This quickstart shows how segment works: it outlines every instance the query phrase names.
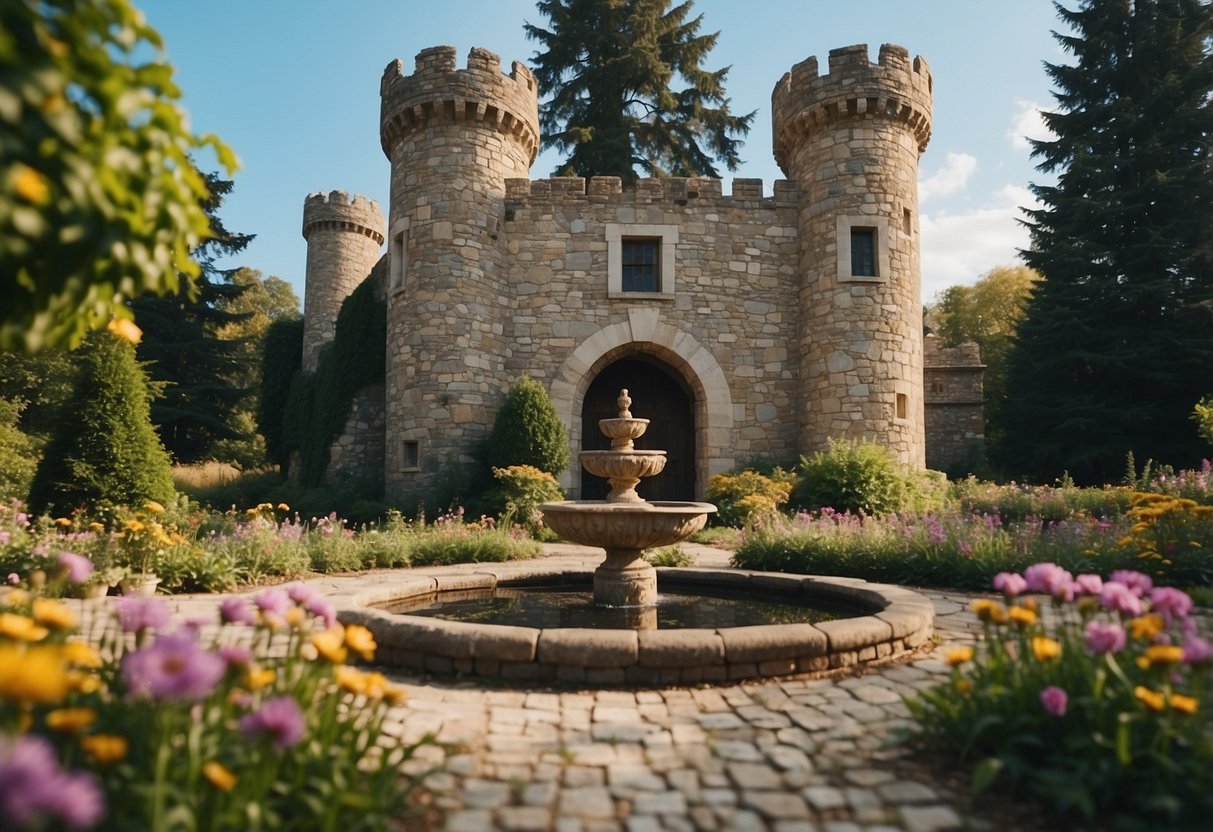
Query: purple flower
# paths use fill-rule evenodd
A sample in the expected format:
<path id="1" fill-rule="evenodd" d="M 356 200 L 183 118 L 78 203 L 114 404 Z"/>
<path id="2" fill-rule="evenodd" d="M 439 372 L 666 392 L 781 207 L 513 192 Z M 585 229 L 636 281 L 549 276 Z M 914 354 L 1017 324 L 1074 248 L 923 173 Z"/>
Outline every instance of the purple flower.
<path id="1" fill-rule="evenodd" d="M 224 624 L 237 623 L 255 625 L 257 620 L 255 611 L 249 601 L 242 597 L 230 597 L 223 600 L 220 606 L 220 618 Z"/>
<path id="2" fill-rule="evenodd" d="M 1193 602 L 1190 596 L 1181 590 L 1171 587 L 1159 587 L 1153 589 L 1150 595 L 1151 611 L 1161 614 L 1168 622 L 1176 618 L 1181 619 L 1186 619 L 1193 609 Z"/>
<path id="3" fill-rule="evenodd" d="M 93 564 L 88 558 L 68 551 L 61 551 L 58 557 L 58 564 L 65 572 L 69 582 L 77 584 L 85 582 L 93 572 Z"/>
<path id="4" fill-rule="evenodd" d="M 209 695 L 224 674 L 226 663 L 221 656 L 203 649 L 192 638 L 178 633 L 160 635 L 147 647 L 127 654 L 122 660 L 122 674 L 128 690 L 136 696 L 146 696 L 156 700 L 167 699 L 198 701 Z"/>
<path id="5" fill-rule="evenodd" d="M 1199 636 L 1193 636 L 1187 640 L 1184 646 L 1183 659 L 1184 663 L 1191 665 L 1203 665 L 1213 663 L 1213 643 Z"/>
<path id="6" fill-rule="evenodd" d="M 1126 585 L 1117 581 L 1109 581 L 1104 584 L 1099 597 L 1100 601 L 1104 608 L 1130 616 L 1140 616 L 1144 610 L 1140 597 L 1136 594 Z"/>
<path id="7" fill-rule="evenodd" d="M 284 616 L 292 608 L 293 604 L 289 596 L 280 589 L 268 589 L 260 592 L 252 598 L 253 602 L 262 613 L 268 613 L 280 616 Z"/>
<path id="8" fill-rule="evenodd" d="M 1110 576 L 1110 580 L 1124 585 L 1133 591 L 1136 596 L 1142 597 L 1152 589 L 1153 583 L 1149 576 L 1133 570 L 1115 570 Z"/>
<path id="9" fill-rule="evenodd" d="M 1085 638 L 1087 649 L 1093 654 L 1101 654 L 1114 653 L 1122 649 L 1126 642 L 1126 635 L 1122 625 L 1098 620 L 1092 620 L 1085 627 Z"/>
<path id="10" fill-rule="evenodd" d="M 249 647 L 242 645 L 226 645 L 218 648 L 218 654 L 228 666 L 247 666 L 252 660 L 252 652 Z"/>
<path id="11" fill-rule="evenodd" d="M 1040 693 L 1040 701 L 1045 710 L 1051 715 L 1057 717 L 1064 716 L 1067 708 L 1068 698 L 1066 691 L 1056 686 L 1048 686 Z"/>
<path id="12" fill-rule="evenodd" d="M 41 829 L 47 821 L 59 821 L 51 824 L 55 828 L 86 829 L 98 823 L 104 814 L 103 796 L 94 778 L 88 773 L 74 773 L 61 769 L 50 744 L 43 738 L 33 735 L 10 739 L 0 734 L 0 817 L 17 829 L 34 826 Z"/>
<path id="13" fill-rule="evenodd" d="M 287 596 L 298 605 L 303 606 L 313 599 L 320 596 L 316 590 L 305 584 L 296 583 L 291 585 L 286 588 Z"/>
<path id="14" fill-rule="evenodd" d="M 115 600 L 116 613 L 121 629 L 128 633 L 136 633 L 146 629 L 159 629 L 167 625 L 171 617 L 170 609 L 163 601 L 154 597 L 122 596 Z"/>
<path id="15" fill-rule="evenodd" d="M 16 573 L 9 573 L 7 577 L 7 582 L 11 585 L 16 585 L 20 583 L 20 576 Z"/>
<path id="16" fill-rule="evenodd" d="M 994 588 L 1009 597 L 1017 596 L 1023 593 L 1027 588 L 1027 584 L 1023 577 L 1016 573 L 1010 573 L 1005 572 L 997 574 L 994 578 L 993 583 Z"/>
<path id="17" fill-rule="evenodd" d="M 314 616 L 323 619 L 326 628 L 331 628 L 336 622 L 336 611 L 332 603 L 323 598 L 316 597 L 309 600 L 305 606 L 306 611 Z"/>
<path id="18" fill-rule="evenodd" d="M 296 745 L 304 736 L 306 725 L 304 716 L 295 700 L 289 696 L 281 696 L 269 699 L 257 711 L 242 718 L 239 723 L 240 730 L 247 736 L 254 738 L 263 737 L 270 740 L 277 749 L 284 750 Z"/>
<path id="19" fill-rule="evenodd" d="M 1029 591 L 1045 593 L 1055 598 L 1067 600 L 1073 600 L 1073 579 L 1071 573 L 1055 564 L 1047 562 L 1030 565 L 1024 572 L 1023 576 Z"/>
<path id="20" fill-rule="evenodd" d="M 1103 584 L 1102 578 L 1098 575 L 1094 574 L 1080 574 L 1074 578 L 1074 584 L 1077 594 L 1091 596 L 1098 596 L 1102 590 Z"/>

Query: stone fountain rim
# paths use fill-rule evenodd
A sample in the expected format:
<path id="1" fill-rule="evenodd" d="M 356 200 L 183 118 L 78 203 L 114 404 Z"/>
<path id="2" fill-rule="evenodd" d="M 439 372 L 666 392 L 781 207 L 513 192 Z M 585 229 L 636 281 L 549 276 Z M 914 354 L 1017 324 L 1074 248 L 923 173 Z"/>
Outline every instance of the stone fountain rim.
<path id="1" fill-rule="evenodd" d="M 686 501 L 628 501 L 610 502 L 599 500 L 570 500 L 539 504 L 538 511 L 547 512 L 575 511 L 588 513 L 611 512 L 636 513 L 688 514 L 712 514 L 717 512 L 717 507 L 709 503 Z"/>
<path id="2" fill-rule="evenodd" d="M 528 561 L 479 565 L 472 572 L 450 567 L 411 573 L 401 579 L 337 599 L 339 621 L 368 626 L 379 646 L 378 663 L 444 675 L 477 675 L 513 682 L 648 686 L 733 682 L 744 679 L 826 674 L 869 664 L 883 664 L 914 652 L 933 636 L 934 607 L 926 597 L 902 587 L 848 578 L 703 568 L 657 568 L 659 583 L 768 592 L 803 593 L 869 607 L 871 614 L 813 624 L 777 624 L 715 629 L 625 630 L 574 628 L 537 628 L 453 621 L 391 613 L 378 607 L 404 600 L 456 590 L 485 589 L 527 580 L 590 580 L 593 569 L 545 567 Z"/>

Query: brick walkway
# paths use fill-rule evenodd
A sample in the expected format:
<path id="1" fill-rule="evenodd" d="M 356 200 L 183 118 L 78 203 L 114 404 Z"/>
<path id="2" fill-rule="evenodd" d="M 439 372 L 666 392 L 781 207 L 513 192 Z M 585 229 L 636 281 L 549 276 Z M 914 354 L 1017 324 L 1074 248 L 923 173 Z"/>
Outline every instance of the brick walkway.
<path id="1" fill-rule="evenodd" d="M 946 645 L 971 641 L 979 627 L 963 594 L 922 591 L 934 604 L 940 645 L 932 656 L 846 678 L 772 681 L 716 687 L 633 690 L 510 689 L 454 680 L 428 680 L 393 672 L 411 694 L 394 712 L 393 729 L 412 741 L 432 732 L 447 747 L 427 746 L 414 762 L 419 769 L 441 764 L 444 770 L 425 781 L 449 832 L 482 832 L 486 830 L 552 830 L 556 832 L 657 832 L 661 830 L 769 830 L 776 832 L 932 832 L 936 830 L 1001 828 L 999 824 L 965 815 L 965 797 L 917 771 L 906 751 L 889 742 L 896 729 L 908 723 L 902 696 L 947 674 L 939 655 Z M 178 596 L 170 599 L 180 617 L 212 617 L 219 596 Z M 364 583 L 384 580 L 383 573 L 315 580 L 316 587 L 341 595 Z M 706 547 L 686 546 L 702 566 L 726 566 L 728 553 Z M 558 546 L 547 547 L 550 556 L 595 563 L 595 550 Z"/>

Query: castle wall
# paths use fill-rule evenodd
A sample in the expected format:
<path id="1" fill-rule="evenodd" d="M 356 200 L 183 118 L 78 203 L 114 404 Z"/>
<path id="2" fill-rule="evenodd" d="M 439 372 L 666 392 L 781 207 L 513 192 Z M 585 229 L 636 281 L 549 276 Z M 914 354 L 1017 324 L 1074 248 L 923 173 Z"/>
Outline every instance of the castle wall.
<path id="1" fill-rule="evenodd" d="M 344 481 L 365 481 L 379 483 L 384 469 L 385 437 L 385 391 L 383 385 L 375 385 L 359 390 L 355 395 L 343 430 L 330 447 L 330 457 L 325 473 L 325 482 Z"/>
<path id="2" fill-rule="evenodd" d="M 985 366 L 981 361 L 979 347 L 973 343 L 965 343 L 953 348 L 942 347 L 937 336 L 927 336 L 924 340 L 925 371 L 924 381 L 927 466 L 932 469 L 955 473 L 971 473 L 984 456 L 985 431 L 983 382 Z"/>

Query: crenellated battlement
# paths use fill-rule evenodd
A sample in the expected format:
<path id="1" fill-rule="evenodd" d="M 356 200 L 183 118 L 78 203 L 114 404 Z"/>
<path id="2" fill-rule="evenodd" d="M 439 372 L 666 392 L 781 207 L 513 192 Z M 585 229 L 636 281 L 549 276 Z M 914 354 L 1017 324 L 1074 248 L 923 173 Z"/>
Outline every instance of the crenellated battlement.
<path id="1" fill-rule="evenodd" d="M 721 208 L 743 205 L 748 208 L 797 205 L 800 193 L 794 184 L 786 180 L 775 180 L 773 196 L 764 196 L 762 179 L 736 178 L 732 180 L 730 195 L 723 195 L 721 179 L 676 177 L 638 179 L 634 186 L 624 189 L 620 177 L 612 176 L 581 177 L 567 176 L 544 179 L 510 178 L 505 180 L 506 202 L 515 206 L 573 204 L 577 203 L 650 204 L 666 203 L 679 206 L 699 205 L 704 207 Z"/>
<path id="2" fill-rule="evenodd" d="M 464 70 L 456 67 L 456 49 L 450 46 L 435 46 L 417 53 L 413 74 L 405 76 L 402 62 L 398 59 L 388 64 L 381 79 L 381 145 L 390 159 L 392 146 L 410 134 L 434 123 L 481 123 L 517 141 L 533 161 L 539 149 L 538 84 L 532 71 L 519 61 L 513 62 L 508 76 L 502 72 L 499 55 L 481 48 L 471 48 Z"/>
<path id="3" fill-rule="evenodd" d="M 828 57 L 828 74 L 820 76 L 817 57 L 811 57 L 793 67 L 775 86 L 772 95 L 772 115 L 774 156 L 786 174 L 793 149 L 812 135 L 840 122 L 863 119 L 880 119 L 902 123 L 915 139 L 921 154 L 930 140 L 932 111 L 932 79 L 929 67 L 921 56 L 910 57 L 907 49 L 893 44 L 881 45 L 876 63 L 870 63 L 867 44 L 859 44 L 831 50 Z"/>
<path id="4" fill-rule="evenodd" d="M 317 192 L 309 194 L 305 199 L 302 234 L 306 240 L 313 231 L 322 228 L 344 230 L 361 234 L 374 240 L 380 246 L 385 238 L 385 221 L 378 203 L 361 195 L 353 195 L 341 190 L 334 190 L 327 193 Z"/>

